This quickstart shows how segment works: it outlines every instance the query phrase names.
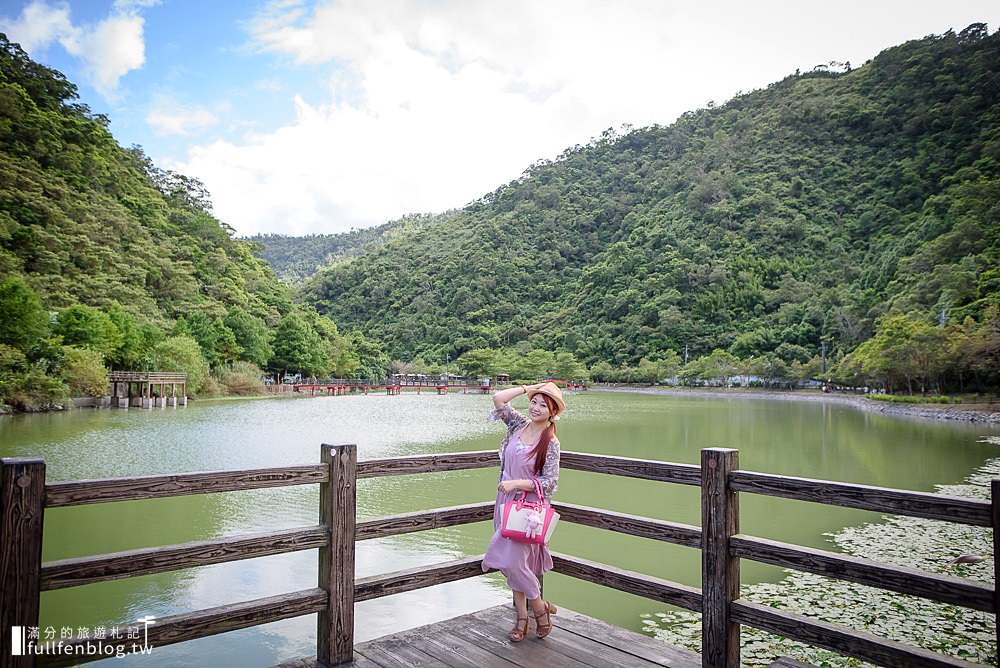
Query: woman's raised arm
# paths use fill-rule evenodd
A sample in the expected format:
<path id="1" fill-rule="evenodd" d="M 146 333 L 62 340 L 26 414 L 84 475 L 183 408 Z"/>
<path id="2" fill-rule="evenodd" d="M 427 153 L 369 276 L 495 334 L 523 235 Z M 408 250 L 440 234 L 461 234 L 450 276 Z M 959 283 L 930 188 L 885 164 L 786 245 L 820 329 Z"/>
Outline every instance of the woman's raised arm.
<path id="1" fill-rule="evenodd" d="M 543 383 L 526 386 L 516 386 L 496 392 L 493 396 L 494 407 L 499 408 L 517 397 L 541 386 Z"/>

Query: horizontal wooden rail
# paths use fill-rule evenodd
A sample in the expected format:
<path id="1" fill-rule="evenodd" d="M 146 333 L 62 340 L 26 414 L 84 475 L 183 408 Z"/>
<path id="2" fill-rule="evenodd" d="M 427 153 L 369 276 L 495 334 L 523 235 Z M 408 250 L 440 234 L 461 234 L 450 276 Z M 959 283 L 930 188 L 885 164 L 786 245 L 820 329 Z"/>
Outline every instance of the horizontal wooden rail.
<path id="1" fill-rule="evenodd" d="M 312 549 L 327 545 L 329 541 L 329 529 L 323 525 L 224 538 L 47 562 L 41 567 L 41 589 L 45 591 L 143 575 Z"/>
<path id="2" fill-rule="evenodd" d="M 354 592 L 355 602 L 373 599 L 482 575 L 482 555 L 442 563 L 373 576 L 356 580 Z"/>
<path id="3" fill-rule="evenodd" d="M 990 613 L 995 612 L 994 589 L 989 585 L 946 575 L 933 574 L 907 567 L 875 562 L 857 557 L 748 536 L 735 536 L 730 541 L 730 555 L 866 585 L 899 593 L 916 596 Z"/>
<path id="4" fill-rule="evenodd" d="M 556 502 L 551 505 L 559 512 L 562 521 L 618 532 L 634 536 L 658 540 L 695 548 L 701 548 L 701 529 L 695 526 L 631 515 L 584 506 Z"/>
<path id="5" fill-rule="evenodd" d="M 702 595 L 700 589 L 587 560 L 553 552 L 552 556 L 555 572 L 660 602 L 678 606 L 693 611 L 701 611 L 702 603 Z"/>
<path id="6" fill-rule="evenodd" d="M 701 482 L 700 466 L 639 459 L 563 451 L 560 455 L 560 467 L 570 469 L 628 477 L 698 486 Z"/>
<path id="7" fill-rule="evenodd" d="M 190 473 L 49 483 L 45 489 L 45 504 L 47 508 L 72 506 L 96 503 L 159 498 L 186 495 L 235 491 L 319 483 L 328 481 L 327 469 L 321 465 L 303 465 L 297 466 L 243 470 L 198 472 Z"/>
<path id="8" fill-rule="evenodd" d="M 931 651 L 878 637 L 866 632 L 855 630 L 740 599 L 732 603 L 729 614 L 734 622 L 761 629 L 793 640 L 828 649 L 832 651 L 890 668 L 974 668 L 979 665 Z"/>
<path id="9" fill-rule="evenodd" d="M 434 509 L 436 510 L 406 513 L 357 522 L 355 536 L 356 540 L 365 540 L 453 526 L 493 519 L 494 502 L 489 502 Z"/>
<path id="10" fill-rule="evenodd" d="M 767 495 L 824 504 L 986 527 L 992 526 L 991 505 L 988 501 L 856 484 L 784 476 L 743 471 L 734 471 L 729 478 L 730 487 L 735 491 Z"/>
<path id="11" fill-rule="evenodd" d="M 329 594 L 319 587 L 310 589 L 160 618 L 148 627 L 148 645 L 154 648 L 187 641 L 318 612 L 326 606 Z M 67 666 L 107 658 L 107 654 L 91 656 L 47 654 L 39 657 L 39 666 Z M 106 647 L 123 647 L 125 651 L 130 651 L 135 639 L 117 641 L 75 640 L 63 644 L 71 646 L 91 644 Z M 136 622 L 118 624 L 120 628 L 137 626 Z"/>
<path id="12" fill-rule="evenodd" d="M 457 453 L 387 458 L 359 461 L 357 465 L 357 478 L 363 478 L 389 476 L 483 468 L 499 465 L 499 456 L 497 450 Z"/>

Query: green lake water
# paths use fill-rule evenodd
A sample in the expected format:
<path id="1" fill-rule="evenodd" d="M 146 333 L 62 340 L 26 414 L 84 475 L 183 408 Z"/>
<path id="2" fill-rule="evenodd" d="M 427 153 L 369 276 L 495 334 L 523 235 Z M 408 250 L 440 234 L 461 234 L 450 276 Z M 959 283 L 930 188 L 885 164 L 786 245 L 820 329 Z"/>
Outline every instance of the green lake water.
<path id="1" fill-rule="evenodd" d="M 411 394 L 192 402 L 187 408 L 108 410 L 84 409 L 63 413 L 0 418 L 0 456 L 44 456 L 50 481 L 318 463 L 321 443 L 357 443 L 359 459 L 497 448 L 503 425 L 485 421 L 492 402 L 487 396 Z M 1000 451 L 982 440 L 999 432 L 986 426 L 889 417 L 816 401 L 775 401 L 585 392 L 571 395 L 558 431 L 564 450 L 697 464 L 703 447 L 739 448 L 741 469 L 926 491 L 959 481 Z M 44 561 L 316 524 L 318 509 L 318 486 L 58 508 L 45 513 Z M 315 550 L 43 593 L 41 627 L 87 629 L 217 606 L 316 586 L 317 556 Z M 266 666 L 315 653 L 315 616 L 309 616 L 157 649 L 149 656 L 105 660 L 96 666 Z M 491 575 L 357 604 L 356 642 L 509 601 L 501 575 Z M 698 488 L 563 470 L 556 500 L 696 525 L 700 523 Z M 555 551 L 700 587 L 699 555 L 695 550 L 563 523 L 551 545 Z M 359 518 L 493 500 L 497 469 L 359 480 Z M 358 578 L 482 554 L 492 530 L 491 522 L 362 542 L 357 545 Z M 803 545 L 835 549 L 826 535 L 843 527 L 880 520 L 877 514 L 742 494 L 741 531 Z M 642 629 L 641 615 L 665 610 L 660 604 L 551 573 L 545 579 L 545 596 L 559 605 L 635 630 Z M 781 570 L 744 561 L 742 583 L 780 580 Z"/>

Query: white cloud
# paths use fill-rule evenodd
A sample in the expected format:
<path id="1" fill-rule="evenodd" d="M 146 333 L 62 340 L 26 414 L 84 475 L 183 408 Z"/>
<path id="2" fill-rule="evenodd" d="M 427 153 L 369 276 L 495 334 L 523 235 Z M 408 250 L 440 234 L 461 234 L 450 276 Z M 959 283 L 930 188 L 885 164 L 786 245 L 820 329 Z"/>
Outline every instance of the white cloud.
<path id="1" fill-rule="evenodd" d="M 612 126 L 670 124 L 680 113 L 771 83 L 796 70 L 835 60 L 850 60 L 856 66 L 892 44 L 952 27 L 929 15 L 938 10 L 952 21 L 958 11 L 927 2 L 908 14 L 937 29 L 906 25 L 894 5 L 845 0 L 848 6 L 810 16 L 798 2 L 696 4 L 646 0 L 501 0 L 495 2 L 384 0 L 342 0 L 311 3 L 289 0 L 272 3 L 248 24 L 250 48 L 300 66 L 301 71 L 325 71 L 328 78 L 309 89 L 283 86 L 297 112 L 295 121 L 280 129 L 191 148 L 187 162 L 175 168 L 202 179 L 212 192 L 216 213 L 242 234 L 266 231 L 296 234 L 339 231 L 375 224 L 413 212 L 433 212 L 461 206 L 516 177 L 537 158 L 551 158 Z M 867 16 L 863 32 L 856 27 L 858 11 Z M 955 0 L 971 11 L 983 3 Z"/>
<path id="2" fill-rule="evenodd" d="M 53 6 L 41 1 L 35 1 L 26 6 L 16 20 L 0 19 L 0 32 L 4 32 L 11 40 L 20 43 L 25 52 L 32 53 L 45 49 L 53 42 L 71 38 L 77 30 L 71 25 L 69 5 L 63 4 Z"/>
<path id="3" fill-rule="evenodd" d="M 136 16 L 114 16 L 100 21 L 95 27 L 79 30 L 79 37 L 73 44 L 65 44 L 68 51 L 82 60 L 84 64 L 84 74 L 93 87 L 106 99 L 116 98 L 119 80 L 129 72 L 141 68 L 145 61 L 145 45 L 143 31 L 143 18 Z"/>
<path id="4" fill-rule="evenodd" d="M 60 43 L 67 52 L 80 59 L 85 79 L 107 100 L 117 97 L 119 80 L 129 72 L 142 67 L 145 61 L 144 21 L 137 13 L 139 8 L 156 4 L 157 0 L 130 0 L 116 2 L 113 14 L 94 25 L 76 25 L 72 22 L 69 5 L 65 3 L 50 5 L 44 0 L 34 0 L 24 8 L 16 20 L 0 23 L 0 27 L 12 40 L 20 43 L 29 54 L 44 50 L 55 42 Z"/>
<path id="5" fill-rule="evenodd" d="M 217 124 L 220 120 L 217 114 L 205 107 L 197 105 L 185 106 L 166 97 L 161 96 L 155 99 L 151 110 L 146 117 L 146 122 L 157 135 L 191 136 Z"/>

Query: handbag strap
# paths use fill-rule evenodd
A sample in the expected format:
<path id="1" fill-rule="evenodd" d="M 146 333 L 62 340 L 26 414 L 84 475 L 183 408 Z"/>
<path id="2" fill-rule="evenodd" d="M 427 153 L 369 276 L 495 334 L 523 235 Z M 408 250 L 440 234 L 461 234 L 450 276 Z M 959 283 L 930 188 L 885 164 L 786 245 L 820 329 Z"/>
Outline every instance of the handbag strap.
<path id="1" fill-rule="evenodd" d="M 537 477 L 533 477 L 532 480 L 537 497 L 539 502 L 544 502 L 544 493 L 540 482 Z"/>

